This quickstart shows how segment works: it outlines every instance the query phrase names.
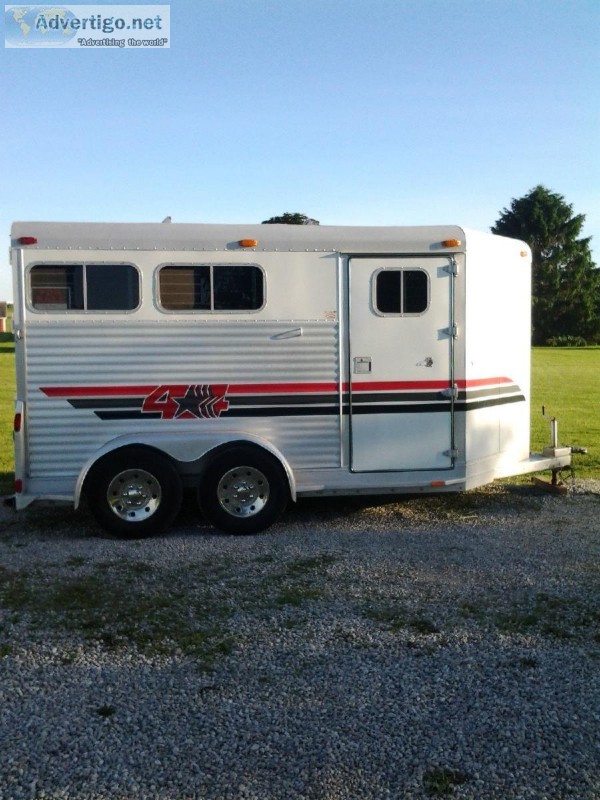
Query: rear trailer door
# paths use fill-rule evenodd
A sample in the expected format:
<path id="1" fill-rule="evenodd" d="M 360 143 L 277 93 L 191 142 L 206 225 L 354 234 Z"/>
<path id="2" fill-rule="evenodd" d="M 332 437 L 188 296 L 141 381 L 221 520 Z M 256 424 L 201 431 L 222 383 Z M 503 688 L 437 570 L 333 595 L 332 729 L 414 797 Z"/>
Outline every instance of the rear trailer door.
<path id="1" fill-rule="evenodd" d="M 419 470 L 452 468 L 453 462 L 453 417 L 455 396 L 453 363 L 454 351 L 454 263 L 451 257 L 354 257 L 349 260 L 349 321 L 351 453 L 352 471 Z"/>

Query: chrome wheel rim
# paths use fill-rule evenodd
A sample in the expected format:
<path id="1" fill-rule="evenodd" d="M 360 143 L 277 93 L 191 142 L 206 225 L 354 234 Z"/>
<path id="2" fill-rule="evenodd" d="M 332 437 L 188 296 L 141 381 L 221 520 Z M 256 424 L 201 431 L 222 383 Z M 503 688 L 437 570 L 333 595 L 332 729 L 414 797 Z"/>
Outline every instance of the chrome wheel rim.
<path id="1" fill-rule="evenodd" d="M 161 485 L 152 474 L 144 470 L 138 469 L 128 469 L 115 476 L 109 485 L 107 492 L 107 501 L 112 511 L 121 519 L 128 522 L 140 522 L 150 517 L 156 512 L 160 505 L 162 497 Z"/>
<path id="2" fill-rule="evenodd" d="M 252 517 L 263 509 L 268 501 L 270 489 L 266 476 L 258 469 L 246 466 L 241 466 L 230 470 L 222 476 L 217 488 L 217 497 L 222 508 L 230 515 L 243 518 Z"/>

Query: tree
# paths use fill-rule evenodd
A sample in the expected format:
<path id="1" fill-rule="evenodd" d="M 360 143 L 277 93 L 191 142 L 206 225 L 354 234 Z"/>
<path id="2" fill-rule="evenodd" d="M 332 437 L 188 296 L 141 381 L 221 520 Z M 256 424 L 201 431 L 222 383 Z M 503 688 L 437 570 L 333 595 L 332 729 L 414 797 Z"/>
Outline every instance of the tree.
<path id="1" fill-rule="evenodd" d="M 538 185 L 522 198 L 512 200 L 509 210 L 504 208 L 500 217 L 491 229 L 493 233 L 527 241 L 532 251 L 532 340 L 534 345 L 543 345 L 552 336 L 578 336 L 594 341 L 600 334 L 600 271 L 593 262 L 590 247 L 590 238 L 579 238 L 585 219 L 583 214 L 573 215 L 573 206 L 567 203 L 562 195 L 550 191 L 542 185 Z"/>
<path id="2" fill-rule="evenodd" d="M 261 224 L 283 224 L 306 225 L 319 225 L 319 221 L 308 217 L 305 214 L 286 212 L 279 216 L 275 216 L 262 222 Z"/>

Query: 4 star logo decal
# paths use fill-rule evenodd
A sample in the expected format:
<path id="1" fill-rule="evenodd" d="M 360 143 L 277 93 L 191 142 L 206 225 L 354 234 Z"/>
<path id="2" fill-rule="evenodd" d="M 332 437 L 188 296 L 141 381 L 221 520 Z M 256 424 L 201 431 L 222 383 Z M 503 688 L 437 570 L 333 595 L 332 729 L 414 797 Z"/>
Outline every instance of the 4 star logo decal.
<path id="1" fill-rule="evenodd" d="M 159 412 L 162 419 L 213 419 L 218 417 L 229 408 L 229 403 L 226 399 L 228 385 L 191 384 L 193 385 L 160 385 L 145 398 L 142 405 L 142 414 L 151 413 L 155 416 Z"/>

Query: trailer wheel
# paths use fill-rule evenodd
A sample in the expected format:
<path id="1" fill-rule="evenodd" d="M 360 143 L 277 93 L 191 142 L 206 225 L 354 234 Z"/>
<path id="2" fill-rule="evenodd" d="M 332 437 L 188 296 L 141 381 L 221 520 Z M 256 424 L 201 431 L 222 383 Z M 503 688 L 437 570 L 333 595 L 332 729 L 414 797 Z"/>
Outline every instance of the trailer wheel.
<path id="1" fill-rule="evenodd" d="M 125 448 L 105 456 L 92 468 L 86 482 L 88 503 L 93 514 L 101 526 L 110 533 L 126 539 L 144 538 L 165 530 L 172 523 L 180 508 L 182 499 L 182 488 L 179 474 L 170 460 L 159 453 L 143 448 Z"/>
<path id="2" fill-rule="evenodd" d="M 207 473 L 198 491 L 198 499 L 201 510 L 213 525 L 224 532 L 235 534 L 253 534 L 264 530 L 276 521 L 284 511 L 289 499 L 289 485 L 284 470 L 277 459 L 259 448 L 248 446 L 240 446 L 230 449 L 215 458 L 208 468 Z"/>

